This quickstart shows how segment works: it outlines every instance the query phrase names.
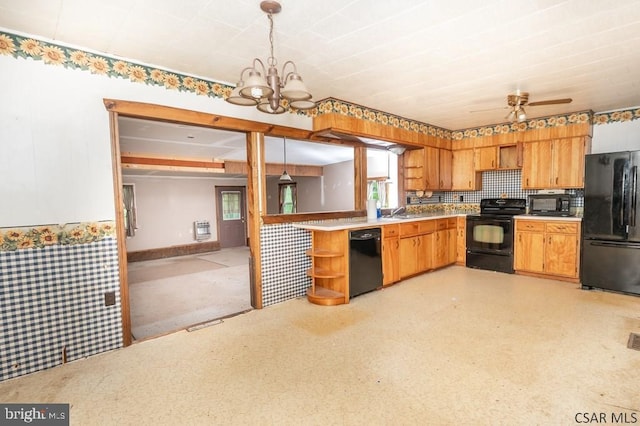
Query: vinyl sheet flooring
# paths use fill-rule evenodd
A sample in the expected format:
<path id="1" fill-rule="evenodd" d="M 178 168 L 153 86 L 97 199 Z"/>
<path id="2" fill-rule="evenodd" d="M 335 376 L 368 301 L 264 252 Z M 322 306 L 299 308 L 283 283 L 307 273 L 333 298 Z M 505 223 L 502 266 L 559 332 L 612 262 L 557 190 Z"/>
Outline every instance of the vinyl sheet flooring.
<path id="1" fill-rule="evenodd" d="M 249 269 L 248 265 L 249 253 L 248 247 L 224 249 L 210 253 L 128 263 L 128 278 L 131 309 L 132 333 L 135 340 L 139 340 L 166 334 L 198 324 L 231 315 L 251 309 Z"/>
<path id="2" fill-rule="evenodd" d="M 302 297 L 230 318 L 196 331 L 182 331 L 30 375 L 0 383 L 2 402 L 55 402 L 71 404 L 71 424 L 78 425 L 459 425 L 571 425 L 585 423 L 594 416 L 605 416 L 608 425 L 623 417 L 632 423 L 640 422 L 640 351 L 626 348 L 630 333 L 640 333 L 640 297 L 580 289 L 576 284 L 451 266 L 353 299 L 346 305 L 328 307 L 312 305 Z"/>

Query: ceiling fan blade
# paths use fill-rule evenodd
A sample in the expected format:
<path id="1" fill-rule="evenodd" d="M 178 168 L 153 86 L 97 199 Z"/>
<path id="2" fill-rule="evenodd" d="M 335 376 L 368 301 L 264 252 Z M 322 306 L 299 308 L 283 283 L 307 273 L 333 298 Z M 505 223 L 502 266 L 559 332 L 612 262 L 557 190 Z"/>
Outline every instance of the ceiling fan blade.
<path id="1" fill-rule="evenodd" d="M 573 99 L 569 98 L 566 98 L 562 99 L 558 99 L 541 101 L 533 102 L 528 103 L 528 106 L 536 106 L 549 105 L 562 104 L 571 103 Z"/>
<path id="2" fill-rule="evenodd" d="M 499 107 L 495 108 L 492 108 L 475 110 L 468 111 L 471 113 L 485 112 L 490 111 L 494 111 L 499 110 L 508 109 L 508 107 Z"/>

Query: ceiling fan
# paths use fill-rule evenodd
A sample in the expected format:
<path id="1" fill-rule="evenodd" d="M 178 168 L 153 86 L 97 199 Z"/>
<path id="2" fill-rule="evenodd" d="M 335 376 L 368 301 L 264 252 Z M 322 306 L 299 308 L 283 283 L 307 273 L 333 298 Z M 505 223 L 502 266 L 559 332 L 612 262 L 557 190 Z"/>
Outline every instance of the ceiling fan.
<path id="1" fill-rule="evenodd" d="M 518 90 L 513 94 L 509 94 L 507 97 L 508 108 L 512 109 L 505 118 L 512 122 L 516 121 L 521 122 L 525 121 L 527 117 L 523 106 L 533 107 L 547 105 L 564 104 L 572 102 L 571 98 L 556 99 L 533 102 L 528 102 L 529 96 L 529 92 L 521 92 Z"/>
<path id="2" fill-rule="evenodd" d="M 518 121 L 519 122 L 524 122 L 527 118 L 524 106 L 531 107 L 549 105 L 572 103 L 572 98 L 555 99 L 533 102 L 529 102 L 529 93 L 516 90 L 516 93 L 507 95 L 507 106 L 501 109 L 511 109 L 510 113 L 504 118 L 512 122 Z M 488 111 L 488 110 L 476 110 L 470 112 L 475 112 Z M 489 110 L 497 109 L 496 107 Z"/>

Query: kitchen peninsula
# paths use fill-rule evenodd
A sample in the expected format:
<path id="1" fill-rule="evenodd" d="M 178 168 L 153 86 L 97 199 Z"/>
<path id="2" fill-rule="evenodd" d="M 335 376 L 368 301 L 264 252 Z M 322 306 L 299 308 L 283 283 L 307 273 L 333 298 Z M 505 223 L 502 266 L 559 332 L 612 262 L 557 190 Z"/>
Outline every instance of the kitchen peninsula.
<path id="1" fill-rule="evenodd" d="M 372 228 L 380 228 L 382 232 L 382 241 L 381 245 L 383 286 L 391 285 L 405 278 L 456 263 L 457 229 L 459 216 L 464 219 L 464 213 L 450 210 L 383 218 L 343 220 L 312 224 L 300 223 L 293 226 L 311 231 L 312 247 L 306 253 L 311 259 L 311 268 L 306 272 L 312 283 L 307 292 L 308 301 L 322 305 L 335 305 L 349 303 L 349 232 L 353 230 Z"/>

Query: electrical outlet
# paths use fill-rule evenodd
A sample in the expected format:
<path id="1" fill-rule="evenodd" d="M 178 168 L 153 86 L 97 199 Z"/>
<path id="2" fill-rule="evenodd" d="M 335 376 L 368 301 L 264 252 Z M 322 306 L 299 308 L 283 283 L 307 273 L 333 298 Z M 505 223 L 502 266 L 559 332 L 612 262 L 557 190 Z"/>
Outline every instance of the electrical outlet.
<path id="1" fill-rule="evenodd" d="M 105 292 L 104 295 L 104 300 L 105 306 L 111 306 L 116 304 L 116 302 L 115 291 L 111 291 L 109 292 Z"/>

